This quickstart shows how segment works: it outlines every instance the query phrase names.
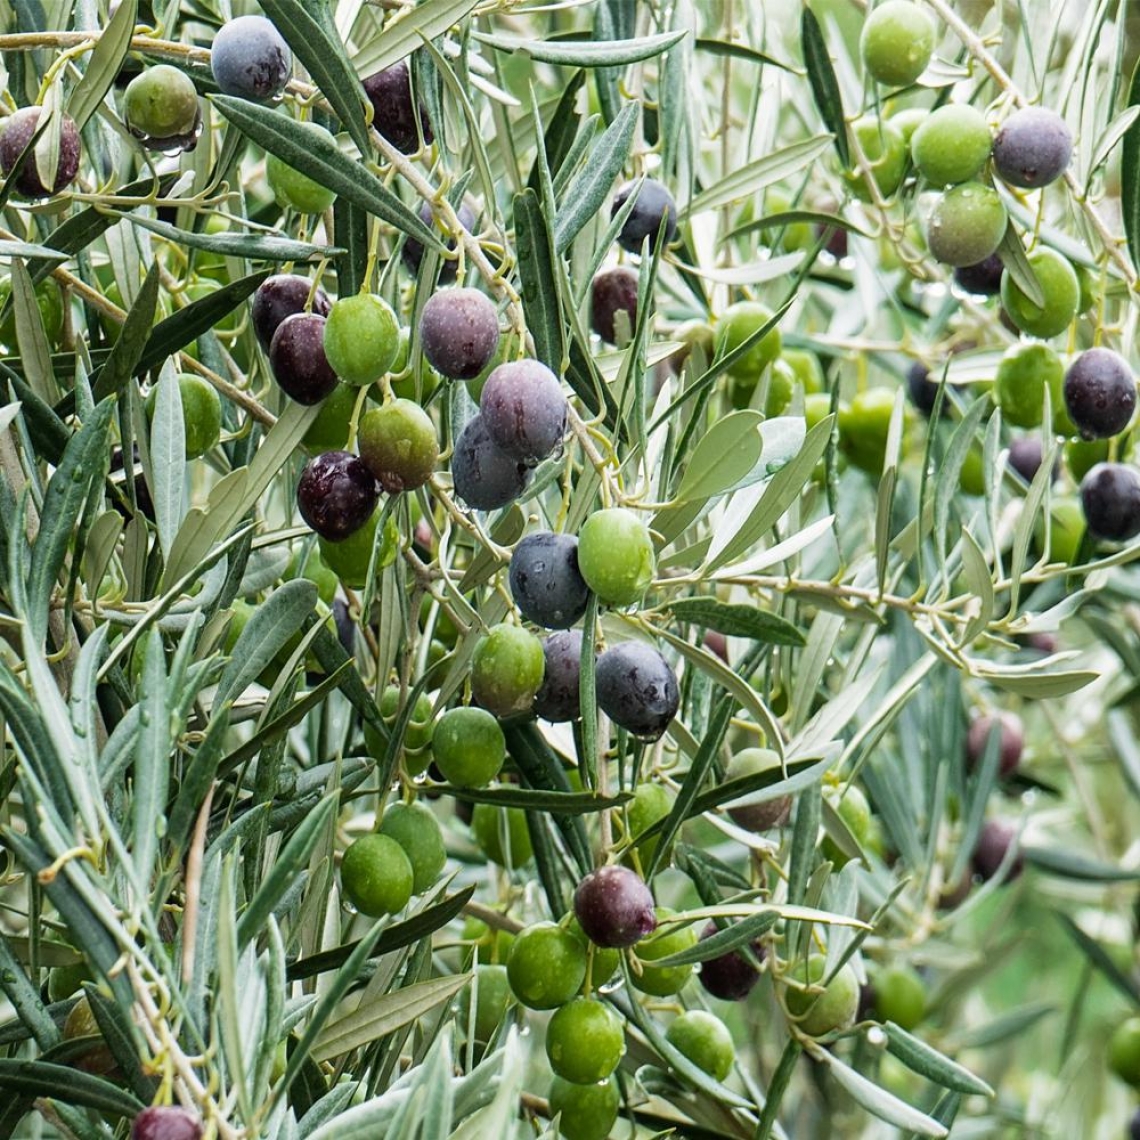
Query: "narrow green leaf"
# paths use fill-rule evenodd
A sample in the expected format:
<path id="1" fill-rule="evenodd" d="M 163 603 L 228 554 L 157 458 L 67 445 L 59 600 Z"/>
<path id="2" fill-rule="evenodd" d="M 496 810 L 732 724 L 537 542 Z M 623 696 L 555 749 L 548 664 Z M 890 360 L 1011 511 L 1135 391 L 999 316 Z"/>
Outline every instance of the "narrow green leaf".
<path id="1" fill-rule="evenodd" d="M 223 704 L 239 695 L 274 659 L 313 611 L 317 601 L 317 587 L 307 579 L 293 579 L 282 584 L 255 611 L 243 629 L 233 649 L 230 660 L 219 682 L 215 697 L 215 703 Z"/>
<path id="2" fill-rule="evenodd" d="M 1046 1000 L 1020 1007 L 980 1025 L 970 1028 L 956 1036 L 954 1044 L 955 1049 L 988 1048 L 1016 1038 L 1024 1034 L 1034 1025 L 1057 1012 L 1057 1008 Z"/>
<path id="3" fill-rule="evenodd" d="M 120 393 L 130 378 L 140 366 L 146 348 L 151 341 L 160 284 L 159 264 L 156 260 L 150 267 L 145 280 L 133 304 L 128 312 L 118 339 L 115 343 L 107 359 L 96 375 L 93 391 L 96 400 Z"/>
<path id="4" fill-rule="evenodd" d="M 417 1020 L 458 993 L 473 978 L 471 973 L 436 978 L 410 985 L 362 1002 L 353 1012 L 329 1024 L 314 1044 L 311 1056 L 320 1064 L 378 1040 Z"/>
<path id="5" fill-rule="evenodd" d="M 215 106 L 250 138 L 291 167 L 392 225 L 401 232 L 413 237 L 427 248 L 444 252 L 438 236 L 360 161 L 341 151 L 335 142 L 315 135 L 301 124 L 269 108 L 232 96 L 213 96 Z"/>
<path id="6" fill-rule="evenodd" d="M 694 447 L 675 497 L 679 501 L 707 498 L 721 493 L 743 480 L 760 460 L 763 441 L 758 429 L 764 418 L 759 412 L 748 410 L 733 411 L 715 423 Z"/>
<path id="7" fill-rule="evenodd" d="M 33 548 L 27 589 L 28 611 L 24 616 L 36 641 L 41 645 L 46 634 L 52 594 L 62 569 L 68 548 L 89 495 L 92 482 L 101 479 L 109 456 L 108 440 L 114 401 L 104 400 L 68 444 L 61 462 L 49 482 L 41 511 L 40 529 Z"/>
<path id="8" fill-rule="evenodd" d="M 349 134 L 363 154 L 370 154 L 372 147 L 365 116 L 365 96 L 363 88 L 347 56 L 344 46 L 331 21 L 326 4 L 303 3 L 299 0 L 261 0 L 261 7 L 279 30 L 347 129 Z"/>
<path id="9" fill-rule="evenodd" d="M 768 1140 L 777 1126 L 779 1108 L 789 1086 L 802 1049 L 798 1039 L 790 1038 L 785 1047 L 776 1070 L 768 1085 L 765 1102 L 755 1133 L 755 1140 Z"/>
<path id="10" fill-rule="evenodd" d="M 1045 302 L 1044 293 L 1025 251 L 1020 234 L 1013 225 L 1008 225 L 998 250 L 998 254 L 1004 266 L 1022 292 L 1037 306 L 1043 306 Z"/>
<path id="11" fill-rule="evenodd" d="M 159 1077 L 145 1073 L 140 1056 L 142 1050 L 138 1032 L 127 1015 L 115 1001 L 103 994 L 95 983 L 85 982 L 83 989 L 101 1036 L 121 1072 L 123 1080 L 143 1103 L 149 1103 L 154 1099 Z"/>
<path id="12" fill-rule="evenodd" d="M 659 55 L 688 35 L 688 31 L 684 29 L 635 39 L 593 42 L 583 41 L 539 41 L 508 36 L 476 32 L 471 35 L 473 39 L 497 50 L 507 52 L 521 51 L 537 62 L 587 68 L 598 68 L 623 66 Z"/>
<path id="13" fill-rule="evenodd" d="M 566 792 L 504 786 L 491 788 L 459 788 L 448 785 L 440 785 L 433 789 L 459 800 L 471 803 L 484 803 L 506 808 L 510 807 L 570 815 L 586 815 L 619 808 L 633 799 L 632 793 L 620 793 L 606 797 L 593 792 Z"/>
<path id="14" fill-rule="evenodd" d="M 694 46 L 697 51 L 715 55 L 736 58 L 761 66 L 773 66 L 793 74 L 802 74 L 799 70 L 791 65 L 742 42 L 699 37 L 694 42 Z"/>
<path id="15" fill-rule="evenodd" d="M 730 953 L 742 947 L 749 946 L 780 921 L 780 913 L 775 910 L 761 909 L 754 915 L 729 924 L 690 948 L 659 959 L 654 959 L 655 966 L 669 967 L 701 962 Z"/>
<path id="16" fill-rule="evenodd" d="M 345 296 L 353 295 L 364 287 L 369 243 L 367 212 L 351 200 L 338 197 L 334 204 L 334 233 L 337 246 L 341 251 L 335 259 L 338 289 Z"/>
<path id="17" fill-rule="evenodd" d="M 1133 122 L 1124 135 L 1121 144 L 1121 209 L 1129 251 L 1134 265 L 1140 270 L 1140 119 Z M 1126 101 L 1129 107 L 1140 104 L 1140 63 L 1133 72 Z"/>
<path id="18" fill-rule="evenodd" d="M 51 350 L 30 275 L 22 259 L 16 258 L 11 264 L 11 299 L 14 315 L 17 345 L 24 374 L 34 391 L 44 400 L 55 399 L 57 392 L 51 358 Z"/>
<path id="19" fill-rule="evenodd" d="M 907 1129 L 920 1136 L 939 1138 L 948 1136 L 948 1128 L 897 1098 L 836 1058 L 833 1053 L 818 1047 L 812 1055 L 827 1065 L 834 1079 L 853 1099 L 874 1116 L 897 1127 Z"/>
<path id="20" fill-rule="evenodd" d="M 479 0 L 425 0 L 411 8 L 405 8 L 398 17 L 387 24 L 382 35 L 373 37 L 353 58 L 353 65 L 358 75 L 367 76 L 384 69 L 406 58 L 426 40 L 435 40 L 467 17 Z"/>
<path id="21" fill-rule="evenodd" d="M 811 165 L 832 142 L 832 135 L 819 135 L 789 145 L 737 169 L 693 198 L 681 212 L 682 219 L 720 208 L 731 202 L 754 195 L 759 190 L 786 179 Z"/>
<path id="22" fill-rule="evenodd" d="M 801 14 L 801 31 L 802 45 L 807 73 L 813 96 L 824 122 L 832 132 L 837 153 L 844 168 L 851 167 L 846 125 L 839 85 L 819 20 L 811 9 L 805 5 Z"/>
<path id="23" fill-rule="evenodd" d="M 573 789 L 562 763 L 552 751 L 533 723 L 503 725 L 509 755 L 514 760 L 527 783 L 540 790 L 571 793 Z M 581 818 L 575 815 L 556 814 L 553 818 L 582 874 L 590 870 L 593 862 L 585 829 Z"/>
<path id="24" fill-rule="evenodd" d="M 782 229 L 797 223 L 808 223 L 821 228 L 831 228 L 855 234 L 862 237 L 872 237 L 868 232 L 852 221 L 839 215 L 810 209 L 795 208 L 776 212 L 743 224 L 727 232 L 721 240 L 722 244 L 756 232 L 760 232 L 770 229 Z"/>
<path id="25" fill-rule="evenodd" d="M 102 103 L 120 70 L 129 48 L 137 18 L 138 0 L 123 0 L 100 36 L 90 56 L 82 79 L 72 90 L 67 103 L 67 111 L 81 131 Z"/>
<path id="26" fill-rule="evenodd" d="M 473 884 L 449 896 L 401 922 L 392 924 L 383 931 L 373 950 L 372 957 L 378 957 L 414 944 L 444 926 L 460 913 L 475 891 Z M 359 944 L 355 942 L 299 959 L 290 964 L 287 969 L 287 981 L 297 981 L 336 969 L 344 963 Z"/>
<path id="27" fill-rule="evenodd" d="M 342 252 L 338 247 L 318 245 L 272 234 L 256 233 L 220 233 L 216 234 L 180 229 L 171 224 L 144 216 L 123 212 L 119 216 L 132 224 L 156 234 L 180 247 L 192 248 L 220 255 L 253 260 L 280 261 L 302 261 L 330 257 Z"/>
<path id="28" fill-rule="evenodd" d="M 651 859 L 645 869 L 645 878 L 650 881 L 685 821 L 696 813 L 695 804 L 717 756 L 731 720 L 735 702 L 726 695 L 718 703 L 702 740 L 699 751 L 694 758 L 668 814 L 661 823 Z"/>
<path id="29" fill-rule="evenodd" d="M 150 428 L 148 478 L 160 543 L 164 557 L 168 557 L 184 515 L 184 488 L 186 480 L 186 467 L 184 415 L 178 378 L 173 369 L 167 368 L 162 371 L 156 391 L 154 413 Z"/>
<path id="30" fill-rule="evenodd" d="M 747 680 L 728 667 L 722 660 L 703 647 L 694 645 L 663 628 L 657 628 L 657 635 L 671 645 L 691 665 L 702 671 L 727 692 L 733 696 L 742 709 L 749 713 L 771 742 L 771 746 L 778 751 L 783 759 L 782 731 L 774 715 L 757 692 Z"/>
<path id="31" fill-rule="evenodd" d="M 34 1038 L 41 1049 L 46 1050 L 56 1045 L 62 1039 L 59 1028 L 45 1008 L 36 989 L 15 954 L 7 937 L 0 933 L 0 987 L 20 1021 Z"/>
<path id="32" fill-rule="evenodd" d="M 593 146 L 587 161 L 566 187 L 554 226 L 554 246 L 557 253 L 564 253 L 577 235 L 597 213 L 607 198 L 614 181 L 621 172 L 628 157 L 639 112 L 639 105 L 632 101 L 626 103 L 619 114 Z"/>
<path id="33" fill-rule="evenodd" d="M 571 152 L 580 123 L 580 116 L 577 110 L 578 95 L 585 82 L 586 74 L 585 70 L 578 70 L 567 83 L 544 133 L 543 142 L 543 156 L 546 167 L 553 177 L 557 177 L 567 157 Z M 539 177 L 540 155 L 536 159 L 526 183 L 536 194 L 540 192 Z"/>
<path id="34" fill-rule="evenodd" d="M 1061 911 L 1055 910 L 1054 915 L 1071 938 L 1093 966 L 1103 974 L 1135 1007 L 1140 1008 L 1140 988 L 1133 979 L 1120 968 L 1108 952 L 1095 940 L 1085 933 L 1073 919 Z"/>
<path id="35" fill-rule="evenodd" d="M 995 1094 L 991 1087 L 971 1072 L 888 1020 L 885 1026 L 888 1038 L 888 1050 L 914 1072 L 946 1088 L 972 1095 L 979 1095 L 992 1098 Z"/>
<path id="36" fill-rule="evenodd" d="M 771 612 L 746 604 L 729 604 L 712 597 L 695 597 L 676 600 L 669 605 L 670 611 L 677 620 L 717 631 L 728 636 L 743 637 L 769 644 L 789 646 L 803 646 L 807 641 L 802 632 L 789 621 Z"/>
<path id="37" fill-rule="evenodd" d="M 40 259 L 56 263 L 66 260 L 69 255 L 44 245 L 15 240 L 0 240 L 0 258 Z"/>
<path id="38" fill-rule="evenodd" d="M 1078 882 L 1110 883 L 1115 882 L 1134 882 L 1140 880 L 1140 869 L 1130 869 L 1111 864 L 1063 847 L 1036 847 L 1023 845 L 1020 850 L 1026 861 L 1042 872 Z"/>
<path id="39" fill-rule="evenodd" d="M 121 1118 L 132 1118 L 145 1107 L 137 1098 L 109 1081 L 81 1071 L 73 1066 L 34 1061 L 0 1058 L 0 1087 L 32 1095 L 96 1110 Z"/>
<path id="40" fill-rule="evenodd" d="M 167 683 L 162 639 L 159 630 L 152 628 L 147 642 L 141 682 L 141 728 L 136 742 L 132 804 L 134 848 L 133 863 L 137 886 L 144 890 L 149 883 L 160 836 L 165 829 L 165 806 L 168 798 L 171 745 L 171 712 L 167 703 Z"/>
<path id="41" fill-rule="evenodd" d="M 564 331 L 555 266 L 554 244 L 547 218 L 534 191 L 529 189 L 514 195 L 514 214 L 518 263 L 522 287 L 522 297 L 528 330 L 534 339 L 537 358 L 558 375 L 562 373 L 565 350 Z"/>
<path id="42" fill-rule="evenodd" d="M 195 301 L 154 325 L 133 371 L 139 375 L 160 365 L 170 356 L 179 351 L 210 330 L 247 298 L 253 294 L 261 283 L 271 274 L 271 270 L 263 270 L 231 282 Z"/>
<path id="43" fill-rule="evenodd" d="M 706 570 L 712 571 L 732 561 L 754 547 L 777 522 L 801 493 L 827 447 L 834 422 L 834 416 L 827 416 L 810 430 L 799 453 L 772 477 L 746 521 L 733 536 L 729 542 L 708 560 Z"/>
<path id="44" fill-rule="evenodd" d="M 316 844 L 322 837 L 339 803 L 339 793 L 331 792 L 317 807 L 312 810 L 290 838 L 261 881 L 257 893 L 239 919 L 236 930 L 237 943 L 240 950 L 259 934 L 277 905 L 308 863 Z"/>
<path id="45" fill-rule="evenodd" d="M 1033 667 L 1024 670 L 1018 666 L 999 667 L 988 663 L 976 662 L 972 671 L 975 675 L 1002 689 L 1030 699 L 1052 699 L 1067 696 L 1099 680 L 1102 674 L 1091 670 L 1046 670 L 1033 673 Z"/>

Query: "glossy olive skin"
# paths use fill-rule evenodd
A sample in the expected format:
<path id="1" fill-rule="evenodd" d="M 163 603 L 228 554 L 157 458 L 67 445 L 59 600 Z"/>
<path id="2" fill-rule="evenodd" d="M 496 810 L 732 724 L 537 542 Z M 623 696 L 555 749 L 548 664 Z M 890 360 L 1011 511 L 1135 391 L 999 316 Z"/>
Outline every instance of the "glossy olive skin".
<path id="1" fill-rule="evenodd" d="M 990 735 L 995 729 L 999 734 L 999 774 L 1003 779 L 1010 776 L 1018 769 L 1024 746 L 1024 733 L 1020 718 L 1010 712 L 1002 712 L 996 715 L 983 715 L 972 721 L 967 733 L 966 756 L 968 770 L 976 769 L 986 752 Z"/>
<path id="2" fill-rule="evenodd" d="M 289 397 L 305 406 L 319 403 L 338 386 L 337 375 L 328 362 L 324 348 L 324 331 L 326 319 L 314 313 L 296 313 L 285 318 L 277 327 L 269 347 L 269 360 L 276 382 Z"/>
<path id="3" fill-rule="evenodd" d="M 940 385 L 939 381 L 931 378 L 930 370 L 920 361 L 913 361 L 908 368 L 906 376 L 907 392 L 912 404 L 924 417 L 929 418 L 933 413 Z M 949 412 L 948 392 L 943 404 L 943 416 Z"/>
<path id="4" fill-rule="evenodd" d="M 35 153 L 29 153 L 15 179 L 15 190 L 20 196 L 30 199 L 40 199 L 59 193 L 70 185 L 77 176 L 81 153 L 81 142 L 78 129 L 73 119 L 65 115 L 61 126 L 58 157 L 55 175 L 51 187 L 44 186 L 37 166 Z M 0 169 L 6 177 L 10 176 L 23 152 L 35 135 L 40 123 L 41 108 L 36 105 L 19 109 L 5 120 L 0 134 Z"/>
<path id="5" fill-rule="evenodd" d="M 990 130 L 983 114 L 973 106 L 966 104 L 947 104 L 933 111 L 915 131 L 911 139 L 911 154 L 916 167 L 929 184 L 938 188 L 974 179 L 989 157 L 992 143 Z"/>
<path id="6" fill-rule="evenodd" d="M 656 556 L 648 527 L 638 514 L 625 508 L 615 507 L 594 512 L 581 526 L 579 538 L 579 565 L 583 578 L 602 603 L 614 606 L 626 606 L 639 602 L 652 582 L 656 567 Z"/>
<path id="7" fill-rule="evenodd" d="M 401 253 L 401 263 L 412 276 L 417 276 L 424 254 L 424 247 L 420 242 L 410 237 L 405 240 Z M 457 262 L 453 258 L 440 261 L 438 273 L 438 283 L 445 286 L 455 281 L 457 274 Z M 477 219 L 471 208 L 464 203 L 459 206 L 456 211 L 457 218 L 465 230 L 473 233 Z M 434 216 L 429 202 L 423 202 L 419 209 L 419 216 L 426 226 L 434 228 Z M 454 251 L 456 247 L 455 238 L 449 237 L 446 243 L 447 249 Z"/>
<path id="8" fill-rule="evenodd" d="M 878 82 L 888 86 L 901 87 L 914 83 L 929 64 L 935 45 L 935 26 L 930 16 L 919 6 L 906 0 L 886 0 L 871 11 L 864 24 L 860 40 L 860 52 L 867 71 Z"/>
<path id="9" fill-rule="evenodd" d="M 565 630 L 552 634 L 543 640 L 545 667 L 543 682 L 535 696 L 533 710 L 536 716 L 553 723 L 575 721 L 581 716 L 580 695 L 580 666 L 582 647 L 582 632 L 575 630 Z"/>
<path id="10" fill-rule="evenodd" d="M 172 1106 L 153 1106 L 143 1110 L 133 1120 L 130 1134 L 131 1140 L 199 1140 L 202 1135 L 202 1123 L 198 1116 L 184 1108 Z"/>
<path id="11" fill-rule="evenodd" d="M 1001 295 L 1003 307 L 1017 328 L 1033 336 L 1044 338 L 1056 336 L 1066 330 L 1076 315 L 1079 307 L 1080 289 L 1078 278 L 1071 264 L 1054 250 L 1042 246 L 1029 254 L 1028 259 L 1042 290 L 1045 303 L 1040 307 L 1019 288 L 1008 270 L 1003 273 Z"/>
<path id="12" fill-rule="evenodd" d="M 901 133 L 888 121 L 881 121 L 877 116 L 863 116 L 852 123 L 850 128 L 867 160 L 874 185 L 882 197 L 889 198 L 897 191 L 902 182 L 907 165 L 908 147 Z M 872 201 L 872 191 L 863 172 L 857 168 L 843 173 L 844 177 L 854 194 L 862 201 Z M 840 231 L 845 239 L 846 231 Z"/>
<path id="13" fill-rule="evenodd" d="M 614 197 L 611 209 L 611 219 L 616 215 L 632 193 L 637 192 L 637 199 L 617 237 L 618 243 L 630 253 L 640 253 L 644 241 L 648 238 L 651 253 L 660 228 L 665 228 L 664 245 L 671 243 L 676 235 L 677 210 L 673 196 L 661 182 L 651 178 L 646 178 L 641 181 L 639 189 L 636 182 L 627 183 L 618 190 Z"/>
<path id="14" fill-rule="evenodd" d="M 377 381 L 390 370 L 397 358 L 400 346 L 399 324 L 395 312 L 383 298 L 371 293 L 362 293 L 349 297 L 340 297 L 330 310 L 325 324 L 325 353 L 341 381 L 358 386 L 367 386 Z"/>
<path id="15" fill-rule="evenodd" d="M 363 86 L 373 108 L 373 125 L 382 136 L 404 154 L 413 154 L 419 151 L 421 130 L 424 144 L 430 145 L 435 137 L 425 108 L 421 103 L 418 108 L 419 131 L 417 128 L 417 109 L 413 100 L 410 68 L 407 61 L 401 61 L 364 79 Z"/>
<path id="16" fill-rule="evenodd" d="M 500 451 L 519 462 L 534 465 L 549 456 L 561 443 L 566 431 L 568 405 L 557 376 L 538 360 L 518 360 L 499 365 L 488 377 L 480 397 L 480 410 L 487 433 Z"/>
<path id="17" fill-rule="evenodd" d="M 1064 366 L 1059 356 L 1049 345 L 1038 342 L 1014 344 L 1004 355 L 998 366 L 993 389 L 994 399 L 1001 408 L 1004 421 L 1019 427 L 1036 428 L 1043 422 L 1046 388 L 1050 394 L 1050 405 L 1055 415 L 1063 409 Z"/>
<path id="18" fill-rule="evenodd" d="M 989 819 L 984 822 L 972 856 L 973 872 L 984 881 L 989 881 L 995 877 L 1010 848 L 1016 841 L 1016 829 L 997 819 Z M 1019 877 L 1024 870 L 1024 860 L 1019 851 L 1014 857 L 1006 871 L 1003 882 L 1008 883 Z"/>
<path id="19" fill-rule="evenodd" d="M 199 458 L 214 447 L 220 439 L 222 424 L 222 406 L 219 394 L 206 380 L 194 374 L 185 373 L 178 376 L 179 395 L 183 412 L 184 455 L 187 460 Z M 157 386 L 148 395 L 145 406 L 148 419 L 152 421 L 157 403 Z"/>
<path id="20" fill-rule="evenodd" d="M 475 415 L 464 428 L 455 443 L 451 461 L 451 467 L 455 494 L 470 508 L 481 510 L 492 510 L 508 505 L 523 494 L 533 477 L 533 470 L 527 465 L 505 454 L 491 439 L 482 415 Z"/>
<path id="21" fill-rule="evenodd" d="M 728 814 L 738 826 L 757 833 L 783 826 L 788 821 L 792 806 L 792 797 L 788 794 L 761 802 L 727 807 Z M 747 748 L 733 754 L 725 771 L 725 780 L 728 781 L 769 771 L 780 773 L 780 755 L 771 749 Z"/>
<path id="22" fill-rule="evenodd" d="M 789 1014 L 798 1019 L 799 1028 L 808 1035 L 816 1037 L 849 1027 L 854 1022 L 859 1002 L 859 984 L 849 962 L 835 976 L 820 993 L 788 987 L 785 999 Z M 807 963 L 801 963 L 791 976 L 802 983 L 822 984 L 826 970 L 826 957 L 821 954 L 812 954 Z"/>
<path id="23" fill-rule="evenodd" d="M 615 1080 L 583 1085 L 555 1076 L 548 1097 L 551 1116 L 559 1115 L 559 1133 L 567 1140 L 607 1140 L 616 1122 L 620 1104 L 620 1096 Z"/>
<path id="24" fill-rule="evenodd" d="M 710 995 L 725 1001 L 740 1001 L 747 997 L 760 979 L 760 972 L 741 951 L 734 950 L 700 962 L 698 978 L 702 986 Z M 711 921 L 702 931 L 700 937 L 702 941 L 716 935 L 718 927 Z M 762 961 L 766 952 L 759 941 L 753 943 L 751 949 L 757 960 Z"/>
<path id="25" fill-rule="evenodd" d="M 606 343 L 613 345 L 618 343 L 616 328 L 616 316 L 619 311 L 626 313 L 631 336 L 636 325 L 637 315 L 638 275 L 626 267 L 618 266 L 598 273 L 591 283 L 591 321 L 593 330 Z"/>
<path id="26" fill-rule="evenodd" d="M 193 133 L 200 119 L 196 89 L 192 80 L 185 73 L 170 65 L 160 64 L 145 70 L 134 78 L 127 87 L 123 102 L 127 125 L 134 134 L 156 150 L 167 140 Z"/>
<path id="27" fill-rule="evenodd" d="M 647 885 L 635 872 L 626 867 L 611 865 L 592 871 L 580 881 L 575 891 L 573 905 L 575 916 L 587 937 L 598 946 L 616 948 L 631 946 L 653 931 L 657 924 L 653 897 Z"/>
<path id="28" fill-rule="evenodd" d="M 446 863 L 446 852 L 441 828 L 432 811 L 421 802 L 404 803 L 396 802 L 386 809 L 378 831 L 397 842 L 407 855 L 413 871 L 412 894 L 421 894 L 432 886 L 439 879 Z"/>
<path id="29" fill-rule="evenodd" d="M 414 870 L 408 855 L 396 839 L 376 833 L 370 833 L 354 841 L 345 852 L 341 865 L 341 880 L 345 894 L 360 913 L 373 917 L 396 913 L 406 906 L 412 894 L 414 882 Z"/>
<path id="30" fill-rule="evenodd" d="M 1115 1028 L 1108 1042 L 1108 1066 L 1115 1075 L 1133 1087 L 1140 1087 L 1140 1018 L 1134 1016 L 1127 1019 Z"/>
<path id="31" fill-rule="evenodd" d="M 581 940 L 569 931 L 551 922 L 543 922 L 528 927 L 519 933 L 512 944 L 507 962 L 508 976 L 512 991 L 521 1004 L 536 1010 L 556 1009 L 573 999 L 585 981 L 587 966 L 586 950 Z"/>
<path id="32" fill-rule="evenodd" d="M 437 722 L 432 740 L 435 763 L 443 777 L 457 787 L 479 787 L 487 785 L 499 774 L 507 755 L 504 734 L 495 717 L 485 709 L 470 707 L 457 707 L 446 711 Z"/>
<path id="33" fill-rule="evenodd" d="M 1012 114 L 1003 124 L 995 136 L 993 148 L 993 164 L 995 172 L 1007 183 L 1022 188 L 1035 189 L 1048 185 L 1062 176 L 1069 165 L 1072 155 L 1072 135 L 1064 119 L 1054 111 L 1038 107 L 1025 107 Z"/>
<path id="34" fill-rule="evenodd" d="M 548 629 L 566 629 L 575 624 L 584 615 L 589 599 L 589 589 L 578 567 L 578 539 L 574 536 L 543 531 L 527 535 L 516 546 L 510 563 L 509 582 L 512 598 L 525 619 Z"/>
<path id="35" fill-rule="evenodd" d="M 578 1084 L 592 1084 L 606 1079 L 617 1067 L 625 1050 L 623 1021 L 606 1003 L 589 998 L 577 998 L 557 1010 L 547 1026 L 546 1051 L 552 1068 L 557 1075 Z"/>
<path id="36" fill-rule="evenodd" d="M 266 173 L 267 181 L 279 206 L 308 214 L 322 214 L 332 206 L 337 196 L 336 192 L 287 163 L 276 155 L 269 154 L 266 161 Z M 306 122 L 297 124 L 304 132 L 313 136 L 315 146 L 322 143 L 335 145 L 335 139 L 327 129 L 315 123 Z"/>
<path id="37" fill-rule="evenodd" d="M 309 278 L 294 274 L 277 274 L 266 279 L 258 288 L 254 295 L 251 306 L 251 322 L 256 336 L 263 349 L 268 351 L 274 334 L 286 317 L 305 312 L 313 283 Z M 323 289 L 318 287 L 314 292 L 311 313 L 326 318 L 332 304 Z"/>
<path id="38" fill-rule="evenodd" d="M 659 928 L 636 945 L 633 951 L 639 968 L 634 970 L 631 980 L 635 989 L 655 997 L 668 997 L 678 993 L 684 988 L 694 972 L 693 964 L 669 965 L 656 965 L 657 962 L 695 947 L 699 939 L 697 931 L 690 925 L 677 924 Z M 674 918 L 676 912 L 666 907 L 659 907 L 656 912 L 658 921 Z"/>
<path id="39" fill-rule="evenodd" d="M 1065 375 L 1063 392 L 1066 409 L 1073 423 L 1085 439 L 1109 438 L 1126 429 L 1136 411 L 1137 397 L 1136 381 L 1129 364 L 1118 354 L 1106 348 L 1092 348 L 1082 353 L 1072 364 Z"/>
<path id="40" fill-rule="evenodd" d="M 303 470 L 297 489 L 297 504 L 303 519 L 318 535 L 332 542 L 342 541 L 364 526 L 376 508 L 378 497 L 375 479 L 367 467 L 357 456 L 341 451 L 331 451 L 315 457 Z"/>
<path id="41" fill-rule="evenodd" d="M 999 256 L 995 253 L 974 264 L 956 267 L 953 276 L 958 285 L 969 293 L 979 296 L 994 296 L 1000 292 L 1002 276 L 1004 266 Z"/>
<path id="42" fill-rule="evenodd" d="M 493 302 L 480 290 L 468 288 L 454 288 L 438 291 L 424 304 L 420 321 L 420 338 L 424 355 L 435 370 L 448 379 L 469 380 L 478 376 L 493 358 L 500 336 L 497 310 Z"/>
<path id="43" fill-rule="evenodd" d="M 602 653 L 596 660 L 595 674 L 598 705 L 615 724 L 645 740 L 656 740 L 662 735 L 677 713 L 680 697 L 675 673 L 663 656 L 653 647 L 640 642 L 630 641 L 613 646 Z"/>
<path id="44" fill-rule="evenodd" d="M 1005 233 L 1008 219 L 1004 204 L 993 189 L 978 182 L 966 182 L 946 191 L 935 205 L 928 223 L 926 234 L 930 252 L 939 261 L 954 267 L 973 265 L 996 253 Z"/>
<path id="45" fill-rule="evenodd" d="M 731 1034 L 723 1022 L 714 1015 L 703 1010 L 686 1010 L 670 1023 L 666 1035 L 667 1041 L 690 1061 L 717 1081 L 725 1081 L 731 1072 L 735 1057 L 735 1049 Z"/>
<path id="46" fill-rule="evenodd" d="M 1127 541 L 1140 534 L 1140 472 L 1128 464 L 1097 463 L 1082 479 L 1080 487 L 1081 504 L 1089 532 L 1097 538 L 1117 542 Z"/>
<path id="47" fill-rule="evenodd" d="M 289 80 L 292 69 L 292 53 L 284 39 L 270 20 L 262 16 L 246 15 L 225 22 L 215 35 L 211 48 L 211 66 L 214 79 L 223 93 L 259 102 L 268 102 L 281 94 Z"/>
<path id="48" fill-rule="evenodd" d="M 380 408 L 371 409 L 361 418 L 358 434 L 360 456 L 386 492 L 396 494 L 421 486 L 430 479 L 439 456 L 439 443 L 434 424 L 421 407 L 412 400 L 396 399 Z"/>
<path id="49" fill-rule="evenodd" d="M 1031 483 L 1039 470 L 1044 457 L 1042 442 L 1039 438 L 1030 436 L 1016 439 L 1011 442 L 1009 450 L 1008 461 L 1010 468 L 1017 472 L 1026 483 Z M 1052 474 L 1052 481 L 1056 481 L 1058 470 L 1055 463 Z"/>
<path id="50" fill-rule="evenodd" d="M 922 1022 L 926 1013 L 926 988 L 917 972 L 906 964 L 898 964 L 882 970 L 874 977 L 874 1007 L 881 1022 L 894 1022 L 906 1031 L 912 1031 Z"/>
<path id="51" fill-rule="evenodd" d="M 728 306 L 717 322 L 715 337 L 715 349 L 718 358 L 737 350 L 748 338 L 758 332 L 773 316 L 772 310 L 762 303 L 754 301 L 740 301 Z M 781 351 L 782 337 L 778 327 L 773 327 L 728 368 L 729 375 L 755 386 L 764 370 L 777 359 Z"/>
<path id="52" fill-rule="evenodd" d="M 529 711 L 543 678 L 545 659 L 541 642 L 536 636 L 518 626 L 501 624 L 492 627 L 478 645 L 472 657 L 471 672 L 471 691 L 474 700 L 497 717 L 505 718 Z"/>

